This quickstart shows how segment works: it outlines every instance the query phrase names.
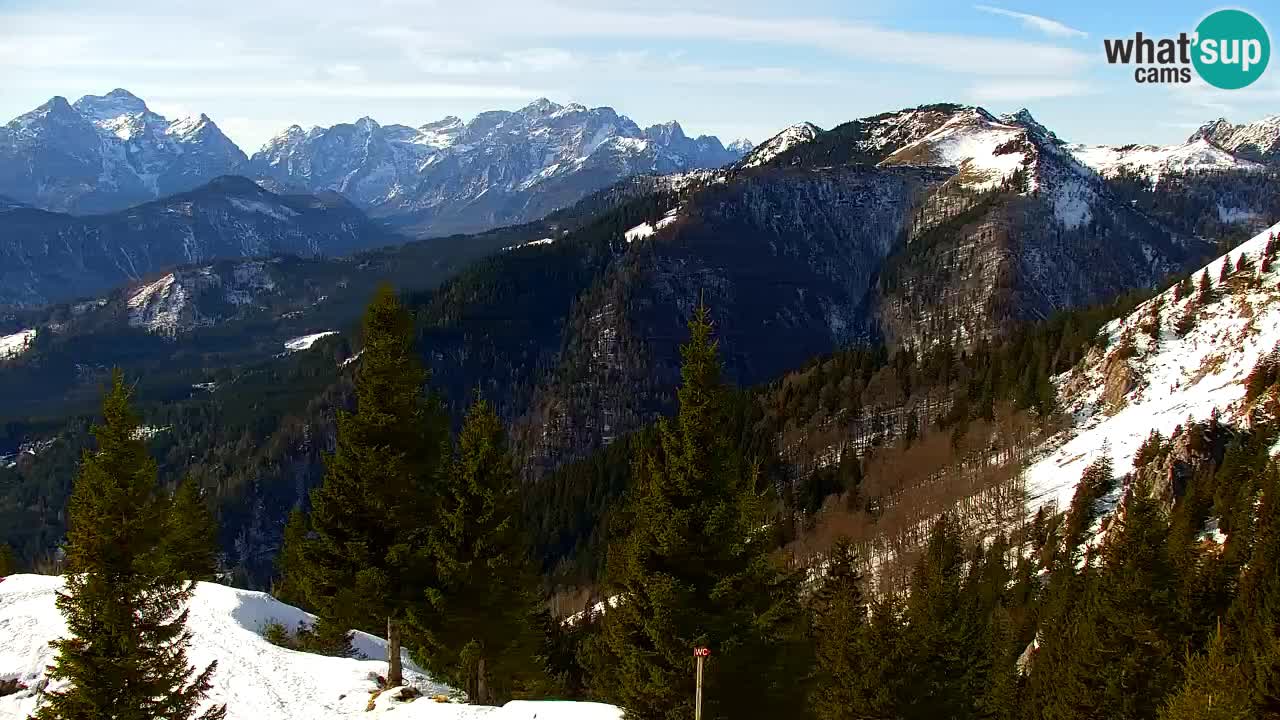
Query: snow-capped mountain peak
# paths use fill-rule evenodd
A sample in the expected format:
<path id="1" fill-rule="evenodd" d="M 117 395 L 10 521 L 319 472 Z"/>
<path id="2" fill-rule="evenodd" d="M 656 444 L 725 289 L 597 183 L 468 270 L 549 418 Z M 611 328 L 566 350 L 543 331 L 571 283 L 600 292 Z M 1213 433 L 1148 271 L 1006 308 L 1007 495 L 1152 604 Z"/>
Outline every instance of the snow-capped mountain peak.
<path id="1" fill-rule="evenodd" d="M 996 186 L 1035 159 L 1036 150 L 1028 137 L 1028 128 L 1000 120 L 984 109 L 976 107 L 958 107 L 940 125 L 922 137 L 900 148 L 882 161 L 880 165 L 930 165 L 955 167 L 957 171 L 956 182 L 979 189 Z"/>
<path id="2" fill-rule="evenodd" d="M 1256 162 L 1268 163 L 1280 160 L 1280 115 L 1273 115 L 1254 122 L 1242 125 L 1233 125 L 1223 117 L 1203 125 L 1188 139 L 1188 143 L 1203 139 L 1241 159 Z"/>
<path id="3" fill-rule="evenodd" d="M 812 141 L 823 130 L 810 122 L 802 122 L 786 128 L 774 136 L 753 147 L 749 147 L 738 165 L 743 168 L 748 168 L 762 165 L 795 146 Z"/>
<path id="4" fill-rule="evenodd" d="M 143 100 L 126 90 L 118 88 L 102 96 L 86 95 L 77 100 L 74 107 L 77 111 L 95 123 L 114 121 L 122 116 L 140 115 L 150 111 Z"/>
<path id="5" fill-rule="evenodd" d="M 1000 117 L 1001 122 L 1010 125 L 1019 125 L 1026 128 L 1044 140 L 1054 143 L 1061 142 L 1055 133 L 1050 130 L 1038 121 L 1026 107 L 1014 112 Z"/>
<path id="6" fill-rule="evenodd" d="M 371 120 L 316 130 L 303 136 L 291 129 L 269 142 L 251 159 L 251 173 L 276 188 L 337 191 L 377 213 L 424 224 L 431 233 L 470 231 L 534 219 L 620 179 L 639 173 L 668 173 L 723 166 L 737 159 L 739 153 L 725 149 L 716 137 L 689 138 L 675 120 L 643 129 L 611 108 L 556 103 L 542 97 L 516 111 L 484 111 L 466 123 L 453 115 L 414 128 L 398 125 L 378 126 Z"/>
<path id="7" fill-rule="evenodd" d="M 61 96 L 18 118 L 0 131 L 0 166 L 12 171 L 0 174 L 0 193 L 43 209 L 78 212 L 100 212 L 114 210 L 194 188 L 216 176 L 238 171 L 247 159 L 205 114 L 172 122 L 150 110 L 142 99 L 122 88 L 103 95 L 86 95 L 71 105 Z"/>

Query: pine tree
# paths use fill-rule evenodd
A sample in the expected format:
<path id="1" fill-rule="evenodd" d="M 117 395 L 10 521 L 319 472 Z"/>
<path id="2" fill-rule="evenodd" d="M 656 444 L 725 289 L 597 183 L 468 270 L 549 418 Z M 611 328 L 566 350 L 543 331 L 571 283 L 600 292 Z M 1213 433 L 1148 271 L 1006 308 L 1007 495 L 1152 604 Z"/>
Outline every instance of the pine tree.
<path id="1" fill-rule="evenodd" d="M 1231 276 L 1233 267 L 1229 255 L 1223 261 L 1218 278 L 1218 282 L 1220 286 L 1224 285 Z"/>
<path id="2" fill-rule="evenodd" d="M 185 579 L 206 581 L 214 579 L 218 570 L 217 549 L 217 530 L 216 523 L 196 483 L 189 480 L 179 486 L 167 503 L 164 521 L 166 530 L 160 546 L 160 555 L 170 571 Z"/>
<path id="3" fill-rule="evenodd" d="M 1175 327 L 1175 331 L 1179 337 L 1184 337 L 1194 328 L 1197 318 L 1197 313 L 1199 309 L 1199 301 L 1198 297 L 1189 301 L 1176 322 Z"/>
<path id="4" fill-rule="evenodd" d="M 601 635 L 588 646 L 595 696 L 616 702 L 635 718 L 685 720 L 693 714 L 693 648 L 706 645 L 713 653 L 706 666 L 704 716 L 710 720 L 794 712 L 802 669 L 792 666 L 803 647 L 797 613 L 797 576 L 783 571 L 770 553 L 771 539 L 756 485 L 756 472 L 732 447 L 726 432 L 727 394 L 707 309 L 699 307 L 690 324 L 691 339 L 682 348 L 683 365 L 677 417 L 659 422 L 657 446 L 646 449 L 635 463 L 626 513 L 609 528 L 615 538 L 608 556 L 607 583 L 619 600 L 603 617 Z"/>
<path id="5" fill-rule="evenodd" d="M 272 593 L 277 599 L 292 605 L 305 607 L 308 603 L 308 596 L 305 585 L 307 568 L 306 564 L 307 546 L 309 539 L 309 529 L 306 515 L 298 508 L 294 508 L 290 513 L 284 529 L 281 549 L 276 558 L 276 580 L 273 584 Z"/>
<path id="6" fill-rule="evenodd" d="M 887 686 L 869 670 L 874 659 L 867 603 L 862 591 L 862 579 L 858 570 L 856 554 L 849 540 L 840 540 L 827 555 L 823 574 L 811 602 L 810 640 L 814 648 L 815 663 L 809 702 L 814 714 L 820 720 L 842 720 L 846 717 L 877 717 L 894 700 L 883 696 Z"/>
<path id="7" fill-rule="evenodd" d="M 0 578 L 17 573 L 18 571 L 18 562 L 16 556 L 11 547 L 7 544 L 0 543 Z"/>
<path id="8" fill-rule="evenodd" d="M 1248 681 L 1238 659 L 1229 655 L 1224 637 L 1220 629 L 1206 651 L 1191 658 L 1186 663 L 1184 680 L 1179 688 L 1164 704 L 1159 713 L 1159 720 L 1251 720 L 1260 716 L 1251 701 Z"/>
<path id="9" fill-rule="evenodd" d="M 327 458 L 323 483 L 312 492 L 311 540 L 306 544 L 304 582 L 311 603 L 321 616 L 316 632 L 323 638 L 341 641 L 350 627 L 376 632 L 385 629 L 388 642 L 388 685 L 403 683 L 400 661 L 401 626 L 406 614 L 426 603 L 425 589 L 435 583 L 426 538 L 436 508 L 438 475 L 447 443 L 447 420 L 438 399 L 425 393 L 428 376 L 413 348 L 413 320 L 389 285 L 380 288 L 364 315 L 364 351 L 356 377 L 356 412 L 339 414 L 336 452 Z"/>
<path id="10" fill-rule="evenodd" d="M 989 610 L 980 600 L 978 581 L 984 564 L 979 560 L 969 562 L 953 522 L 944 514 L 935 522 L 925 547 L 913 570 L 906 606 L 906 623 L 909 628 L 911 678 L 908 693 L 911 702 L 905 716 L 911 718 L 949 717 L 957 719 L 971 717 L 978 691 L 987 678 L 990 657 L 987 621 Z M 972 576 L 968 576 L 966 566 L 972 569 Z"/>
<path id="11" fill-rule="evenodd" d="M 1263 475 L 1262 490 L 1248 563 L 1239 579 L 1239 589 L 1229 613 L 1231 627 L 1239 639 L 1241 655 L 1255 701 L 1260 709 L 1280 717 L 1280 572 L 1276 572 L 1280 565 L 1280 471 L 1272 464 Z"/>
<path id="12" fill-rule="evenodd" d="M 1099 705 L 1108 709 L 1109 716 L 1118 720 L 1154 718 L 1156 705 L 1150 700 L 1163 697 L 1175 688 L 1179 675 L 1174 659 L 1184 640 L 1177 615 L 1176 591 L 1180 583 L 1176 567 L 1168 551 L 1169 523 L 1144 474 L 1138 472 L 1103 546 L 1103 566 L 1098 581 L 1094 622 L 1106 628 L 1098 654 L 1109 671 L 1103 675 Z"/>
<path id="13" fill-rule="evenodd" d="M 466 689 L 471 703 L 493 705 L 507 701 L 522 682 L 538 672 L 537 654 L 541 640 L 534 619 L 538 612 L 537 575 L 529 560 L 528 548 L 520 528 L 518 482 L 500 420 L 491 404 L 478 398 L 469 411 L 459 437 L 456 455 L 444 482 L 444 496 L 436 526 L 431 529 L 430 550 L 436 563 L 437 585 L 428 591 L 431 606 L 413 620 L 413 627 L 423 634 L 423 655 L 432 674 Z"/>
<path id="14" fill-rule="evenodd" d="M 1194 292 L 1194 288 L 1190 275 L 1186 275 L 1175 287 L 1174 294 L 1174 301 L 1177 302 L 1183 299 L 1191 297 Z"/>
<path id="15" fill-rule="evenodd" d="M 1213 302 L 1214 298 L 1214 289 L 1212 280 L 1207 269 L 1202 273 L 1199 283 L 1196 301 L 1201 305 L 1207 305 Z"/>
<path id="16" fill-rule="evenodd" d="M 86 452 L 75 480 L 68 511 L 66 591 L 58 594 L 57 605 L 67 621 L 68 637 L 51 642 L 58 654 L 48 673 L 51 680 L 67 682 L 63 689 L 49 693 L 34 717 L 38 720 L 97 720 L 111 718 L 180 720 L 195 717 L 210 687 L 216 661 L 197 673 L 187 663 L 186 649 L 191 637 L 185 626 L 192 584 L 175 573 L 159 548 L 165 535 L 165 506 L 157 487 L 157 468 L 137 434 L 139 423 L 129 406 L 129 396 L 122 373 L 117 370 L 103 405 L 104 422 L 94 428 L 97 452 Z M 198 716 L 206 720 L 223 718 L 225 707 L 210 707 Z"/>

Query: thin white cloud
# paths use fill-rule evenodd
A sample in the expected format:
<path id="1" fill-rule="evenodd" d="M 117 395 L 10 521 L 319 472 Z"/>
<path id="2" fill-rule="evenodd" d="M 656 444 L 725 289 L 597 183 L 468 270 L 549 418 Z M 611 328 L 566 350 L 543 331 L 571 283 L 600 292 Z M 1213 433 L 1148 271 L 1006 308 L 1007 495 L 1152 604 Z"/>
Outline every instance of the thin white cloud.
<path id="1" fill-rule="evenodd" d="M 1055 20 L 1032 14 L 1009 10 L 987 5 L 974 5 L 975 9 L 986 13 L 998 15 L 1019 20 L 1025 26 L 1054 37 L 1073 38 L 1088 38 L 1087 33 Z"/>
<path id="2" fill-rule="evenodd" d="M 516 37 L 523 38 L 627 39 L 653 43 L 665 40 L 725 41 L 757 44 L 761 46 L 804 48 L 883 64 L 925 67 L 946 71 L 987 74 L 1048 74 L 1078 70 L 1086 65 L 1091 57 L 1077 50 L 1048 44 L 987 36 L 921 32 L 828 18 L 744 16 L 674 11 L 668 13 L 573 9 L 545 1 L 513 4 L 500 12 L 503 22 L 495 25 L 493 11 L 487 7 L 482 15 L 468 15 L 465 9 L 450 18 L 456 30 L 453 40 L 480 36 L 491 40 Z M 366 25 L 361 32 L 380 39 L 398 42 L 407 53 L 449 49 L 451 41 L 436 30 L 395 25 Z"/>

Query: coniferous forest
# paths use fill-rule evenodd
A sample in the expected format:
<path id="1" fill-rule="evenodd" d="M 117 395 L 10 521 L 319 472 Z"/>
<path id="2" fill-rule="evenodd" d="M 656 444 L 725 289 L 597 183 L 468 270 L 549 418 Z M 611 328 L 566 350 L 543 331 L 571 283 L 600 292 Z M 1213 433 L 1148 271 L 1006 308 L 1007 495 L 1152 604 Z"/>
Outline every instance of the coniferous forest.
<path id="1" fill-rule="evenodd" d="M 873 458 L 922 446 L 931 436 L 963 437 L 969 427 L 1011 413 L 1047 413 L 1056 398 L 1044 379 L 1082 356 L 1100 323 L 1133 307 L 1133 301 L 1059 317 L 968 354 L 940 348 L 921 359 L 856 350 L 818 361 L 794 383 L 743 392 L 724 379 L 712 308 L 698 306 L 689 319 L 675 413 L 596 458 L 565 469 L 533 490 L 523 489 L 502 421 L 480 388 L 472 393 L 457 434 L 414 344 L 413 314 L 384 286 L 366 309 L 353 410 L 338 413 L 337 442 L 307 506 L 291 514 L 273 583 L 274 594 L 318 614 L 315 626 L 267 628 L 270 641 L 313 654 L 350 655 L 349 628 L 377 633 L 479 704 L 496 704 L 520 697 L 561 697 L 612 702 L 637 719 L 687 718 L 693 704 L 692 647 L 710 647 L 703 717 L 1074 719 L 1280 718 L 1280 471 L 1271 458 L 1276 426 L 1263 420 L 1246 429 L 1211 421 L 1190 422 L 1171 439 L 1152 432 L 1129 474 L 1117 476 L 1106 461 L 1089 466 L 1068 509 L 978 531 L 949 512 L 934 515 L 896 574 L 874 566 L 851 536 L 805 545 L 818 529 L 794 519 L 804 495 L 843 498 L 848 512 L 876 512 L 865 487 L 878 471 Z M 70 682 L 41 709 L 38 718 L 193 717 L 217 665 L 194 669 L 186 659 L 183 605 L 195 580 L 217 576 L 215 523 L 194 482 L 162 488 L 130 405 L 130 381 L 117 372 L 72 489 L 65 566 L 70 579 L 59 603 L 73 634 L 59 643 L 54 676 Z M 928 388 L 960 387 L 960 401 L 934 426 L 917 426 L 838 472 L 827 489 L 781 487 L 751 428 L 812 421 L 833 382 L 846 402 L 869 402 L 876 391 L 910 399 Z M 583 529 L 574 551 L 549 542 L 539 494 L 574 492 L 575 478 L 601 483 L 611 491 L 555 504 L 593 515 L 608 531 Z M 547 604 L 556 577 L 592 578 L 593 590 L 579 608 Z M 1156 487 L 1179 448 L 1190 448 L 1194 469 L 1173 497 Z M 1255 400 L 1276 388 L 1276 364 L 1266 361 L 1248 379 Z M 1206 541 L 1202 530 L 1210 520 L 1227 535 L 1225 544 Z M 401 684 L 396 652 L 384 682 Z M 557 556 L 577 569 L 547 567 Z"/>

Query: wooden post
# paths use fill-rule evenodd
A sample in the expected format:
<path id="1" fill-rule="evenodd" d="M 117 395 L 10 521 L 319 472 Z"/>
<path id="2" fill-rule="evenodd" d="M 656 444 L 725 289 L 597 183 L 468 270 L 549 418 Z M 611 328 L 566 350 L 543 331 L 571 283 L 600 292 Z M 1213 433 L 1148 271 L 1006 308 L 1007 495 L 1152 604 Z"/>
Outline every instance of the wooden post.
<path id="1" fill-rule="evenodd" d="M 702 695 L 704 659 L 710 655 L 710 649 L 706 647 L 695 647 L 694 652 L 696 660 L 696 684 L 695 707 L 695 720 L 701 720 L 702 712 Z"/>
<path id="2" fill-rule="evenodd" d="M 401 654 L 400 626 L 392 617 L 388 616 L 387 621 L 387 649 L 388 671 L 386 682 L 387 688 L 403 685 Z"/>

